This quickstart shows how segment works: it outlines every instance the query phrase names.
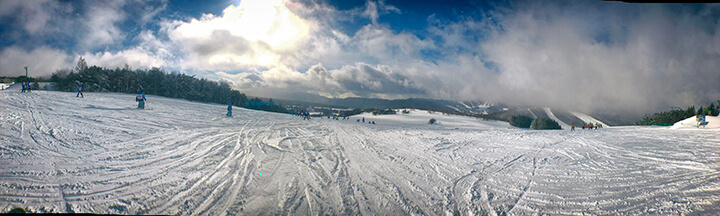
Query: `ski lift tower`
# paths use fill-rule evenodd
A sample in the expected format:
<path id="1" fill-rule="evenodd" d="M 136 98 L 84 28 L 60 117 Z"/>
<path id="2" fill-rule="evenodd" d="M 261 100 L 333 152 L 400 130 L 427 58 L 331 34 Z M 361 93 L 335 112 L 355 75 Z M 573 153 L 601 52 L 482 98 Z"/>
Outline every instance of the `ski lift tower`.
<path id="1" fill-rule="evenodd" d="M 26 72 L 25 80 L 26 84 L 26 92 L 30 92 L 30 88 L 31 90 L 30 86 L 28 74 L 28 66 L 25 66 L 24 68 Z"/>

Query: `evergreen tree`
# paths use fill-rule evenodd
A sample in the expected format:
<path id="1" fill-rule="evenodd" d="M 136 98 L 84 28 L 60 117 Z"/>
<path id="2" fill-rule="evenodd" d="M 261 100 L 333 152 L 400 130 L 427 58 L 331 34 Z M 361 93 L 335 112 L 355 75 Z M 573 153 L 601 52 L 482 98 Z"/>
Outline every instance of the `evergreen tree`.
<path id="1" fill-rule="evenodd" d="M 711 103 L 709 107 L 708 108 L 710 112 L 710 115 L 717 115 L 715 114 L 717 111 L 718 107 L 715 106 L 714 103 L 715 102 Z"/>
<path id="2" fill-rule="evenodd" d="M 512 116 L 510 122 L 509 122 L 511 126 L 522 128 L 528 128 L 530 127 L 532 122 L 533 122 L 533 118 L 528 116 L 522 115 L 518 115 L 516 116 Z"/>
<path id="3" fill-rule="evenodd" d="M 81 56 L 79 59 L 75 68 L 75 72 L 77 72 L 79 73 L 89 68 L 84 58 Z"/>
<path id="4" fill-rule="evenodd" d="M 530 129 L 537 130 L 558 130 L 562 129 L 559 124 L 555 121 L 551 119 L 547 118 L 538 118 L 534 120 L 533 120 L 530 126 Z"/>
<path id="5" fill-rule="evenodd" d="M 685 118 L 688 118 L 694 116 L 695 112 L 695 108 L 693 105 L 692 107 L 688 107 L 688 108 L 685 113 Z"/>

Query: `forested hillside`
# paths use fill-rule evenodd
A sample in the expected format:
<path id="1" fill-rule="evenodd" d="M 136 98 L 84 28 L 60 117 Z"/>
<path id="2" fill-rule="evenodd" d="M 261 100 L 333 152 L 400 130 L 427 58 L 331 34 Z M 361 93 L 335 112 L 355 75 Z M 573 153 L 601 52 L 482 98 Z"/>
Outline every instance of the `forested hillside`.
<path id="1" fill-rule="evenodd" d="M 82 57 L 74 70 L 68 69 L 59 70 L 52 74 L 50 81 L 53 82 L 54 88 L 61 91 L 75 91 L 78 87 L 82 86 L 84 91 L 93 92 L 108 92 L 141 93 L 156 95 L 174 98 L 179 98 L 194 101 L 227 104 L 231 103 L 237 106 L 244 106 L 248 99 L 246 95 L 236 90 L 231 89 L 229 84 L 224 82 L 218 82 L 174 72 L 167 72 L 159 68 L 154 68 L 147 70 L 143 70 L 139 69 L 133 70 L 126 66 L 122 68 L 108 69 L 95 66 L 88 67 Z"/>
<path id="2" fill-rule="evenodd" d="M 654 113 L 652 115 L 646 116 L 637 123 L 637 125 L 663 125 L 667 126 L 679 121 L 693 116 L 702 114 L 716 116 L 720 113 L 720 109 L 714 104 L 716 103 L 712 103 L 706 108 L 700 107 L 695 110 L 695 106 L 689 107 L 686 109 L 676 109 L 669 111 Z"/>

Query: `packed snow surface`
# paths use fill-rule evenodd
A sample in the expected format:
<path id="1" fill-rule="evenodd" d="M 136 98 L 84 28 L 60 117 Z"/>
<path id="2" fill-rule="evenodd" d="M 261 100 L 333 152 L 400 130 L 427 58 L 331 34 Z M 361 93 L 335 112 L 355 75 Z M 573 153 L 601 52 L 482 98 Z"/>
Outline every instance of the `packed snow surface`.
<path id="1" fill-rule="evenodd" d="M 506 129 L 510 127 L 509 123 L 500 121 L 484 121 L 481 119 L 452 115 L 443 115 L 442 113 L 420 110 L 407 110 L 411 112 L 407 114 L 402 114 L 402 109 L 396 110 L 398 114 L 394 115 L 372 115 L 372 113 L 365 113 L 351 117 L 354 122 L 360 121 L 364 118 L 367 125 L 369 121 L 374 121 L 376 125 L 389 126 L 404 128 L 433 129 L 486 129 L 501 128 Z M 437 119 L 437 124 L 429 124 L 429 119 Z"/>
<path id="2" fill-rule="evenodd" d="M 0 94 L 0 208 L 24 207 L 33 212 L 83 212 L 129 214 L 231 215 L 244 214 L 332 214 L 397 215 L 420 214 L 432 215 L 575 214 L 677 215 L 690 213 L 713 214 L 720 212 L 720 136 L 718 130 L 670 130 L 658 127 L 617 127 L 594 130 L 567 130 L 535 131 L 509 128 L 506 123 L 429 113 L 417 110 L 408 115 L 376 116 L 365 114 L 346 121 L 315 118 L 305 122 L 301 117 L 235 108 L 233 118 L 225 118 L 225 105 L 203 104 L 148 95 L 147 110 L 135 110 L 134 95 L 110 93 L 85 93 L 85 98 L 76 98 L 74 93 L 38 91 L 23 94 L 16 91 L 5 91 Z M 359 123 L 355 119 L 363 117 L 377 124 Z M 436 117 L 441 124 L 426 124 L 430 117 Z"/>
<path id="3" fill-rule="evenodd" d="M 708 123 L 707 125 L 698 127 L 697 116 L 693 116 L 693 117 L 688 118 L 675 123 L 673 125 L 670 129 L 716 129 L 720 128 L 720 117 L 718 116 L 705 116 L 706 120 Z"/>

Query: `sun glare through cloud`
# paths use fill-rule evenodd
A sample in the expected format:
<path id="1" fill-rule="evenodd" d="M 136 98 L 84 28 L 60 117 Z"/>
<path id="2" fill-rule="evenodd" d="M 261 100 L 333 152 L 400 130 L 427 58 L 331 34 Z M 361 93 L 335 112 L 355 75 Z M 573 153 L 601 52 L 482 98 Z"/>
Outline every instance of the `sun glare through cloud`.
<path id="1" fill-rule="evenodd" d="M 286 7 L 287 0 L 245 0 L 236 5 L 231 5 L 222 11 L 222 15 L 205 14 L 199 19 L 193 19 L 189 22 L 177 22 L 176 27 L 171 32 L 171 37 L 176 40 L 183 41 L 193 41 L 188 49 L 201 51 L 196 60 L 201 61 L 215 68 L 226 69 L 234 69 L 252 67 L 271 67 L 277 65 L 280 58 L 278 52 L 293 48 L 300 42 L 307 39 L 310 28 L 309 23 L 296 15 Z"/>

